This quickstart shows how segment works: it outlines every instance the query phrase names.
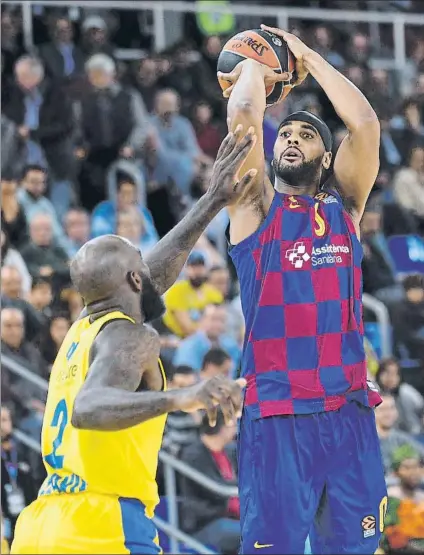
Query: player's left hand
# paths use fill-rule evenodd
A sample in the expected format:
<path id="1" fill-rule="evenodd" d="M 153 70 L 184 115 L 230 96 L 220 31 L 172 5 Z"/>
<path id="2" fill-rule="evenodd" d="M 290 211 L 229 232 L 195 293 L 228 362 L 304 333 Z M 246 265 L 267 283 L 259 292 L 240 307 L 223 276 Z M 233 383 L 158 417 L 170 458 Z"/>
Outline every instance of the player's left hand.
<path id="1" fill-rule="evenodd" d="M 288 47 L 296 59 L 296 65 L 297 79 L 293 86 L 298 86 L 305 80 L 308 74 L 308 71 L 305 66 L 304 61 L 304 56 L 312 51 L 309 47 L 302 42 L 297 36 L 280 29 L 261 24 L 261 29 L 277 35 L 285 41 Z"/>

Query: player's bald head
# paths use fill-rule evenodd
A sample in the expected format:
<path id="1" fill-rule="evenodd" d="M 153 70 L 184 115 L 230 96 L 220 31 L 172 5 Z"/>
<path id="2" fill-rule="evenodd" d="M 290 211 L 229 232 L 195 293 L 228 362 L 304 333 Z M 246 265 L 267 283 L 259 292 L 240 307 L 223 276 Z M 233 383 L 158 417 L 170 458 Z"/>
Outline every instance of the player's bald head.
<path id="1" fill-rule="evenodd" d="M 127 281 L 127 277 L 130 272 L 144 273 L 145 266 L 138 250 L 125 239 L 115 235 L 106 235 L 89 241 L 78 251 L 71 264 L 71 278 L 74 285 L 87 304 L 102 300 L 113 296 Z"/>

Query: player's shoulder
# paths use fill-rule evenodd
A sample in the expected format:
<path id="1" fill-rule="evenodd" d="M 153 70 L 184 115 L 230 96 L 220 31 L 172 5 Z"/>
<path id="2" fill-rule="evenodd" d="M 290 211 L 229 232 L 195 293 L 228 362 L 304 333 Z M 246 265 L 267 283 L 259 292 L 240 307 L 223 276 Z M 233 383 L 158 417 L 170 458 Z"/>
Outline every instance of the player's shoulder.
<path id="1" fill-rule="evenodd" d="M 111 321 L 100 331 L 95 340 L 93 345 L 94 351 L 103 350 L 114 352 L 118 349 L 132 350 L 134 352 L 145 349 L 150 346 L 156 346 L 159 342 L 159 335 L 157 331 L 147 324 L 135 323 L 129 320 L 123 319 L 117 319 Z"/>

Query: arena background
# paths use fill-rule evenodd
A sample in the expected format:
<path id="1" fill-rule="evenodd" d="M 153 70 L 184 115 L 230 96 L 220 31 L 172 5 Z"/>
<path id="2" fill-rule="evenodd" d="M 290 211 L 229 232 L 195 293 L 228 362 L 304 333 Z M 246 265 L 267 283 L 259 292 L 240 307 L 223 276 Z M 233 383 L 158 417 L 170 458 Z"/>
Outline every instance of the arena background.
<path id="1" fill-rule="evenodd" d="M 293 31 L 353 81 L 369 99 L 381 120 L 381 167 L 361 225 L 364 254 L 364 314 L 369 375 L 385 393 L 384 404 L 375 411 L 389 489 L 389 507 L 381 550 L 386 553 L 424 553 L 424 88 L 424 2 L 417 0 L 295 0 L 242 1 L 159 2 L 61 0 L 38 2 L 1 2 L 2 97 L 1 142 L 2 199 L 1 286 L 2 398 L 2 552 L 7 549 L 19 511 L 35 497 L 44 475 L 39 450 L 40 431 L 50 368 L 68 328 L 81 311 L 81 301 L 69 281 L 69 260 L 86 239 L 106 233 L 120 233 L 147 252 L 205 191 L 213 162 L 225 131 L 226 105 L 216 80 L 216 61 L 224 41 L 238 30 L 255 28 L 264 23 Z M 223 472 L 205 456 L 205 445 L 226 451 L 232 464 L 234 436 L 218 428 L 214 436 L 199 436 L 200 418 L 176 414 L 170 416 L 158 471 L 161 499 L 156 519 L 165 553 L 236 553 L 238 536 L 237 480 L 233 464 Z M 226 250 L 224 231 L 228 220 L 224 210 L 201 237 L 177 286 L 164 298 L 169 309 L 185 314 L 184 327 L 170 317 L 156 324 L 162 338 L 162 355 L 171 386 L 178 387 L 220 372 L 237 372 L 243 329 L 237 284 Z M 278 122 L 292 110 L 307 109 L 325 118 L 334 134 L 336 150 L 346 131 L 317 84 L 310 77 L 281 104 L 268 109 L 264 124 L 265 152 L 269 163 Z M 206 280 L 203 306 L 190 306 L 189 293 L 196 280 Z"/>

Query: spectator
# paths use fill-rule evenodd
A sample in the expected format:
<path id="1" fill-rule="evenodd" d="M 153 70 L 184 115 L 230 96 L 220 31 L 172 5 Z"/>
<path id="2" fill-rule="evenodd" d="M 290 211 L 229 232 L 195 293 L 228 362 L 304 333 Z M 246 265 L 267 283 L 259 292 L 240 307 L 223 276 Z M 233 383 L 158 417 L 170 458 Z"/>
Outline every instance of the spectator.
<path id="1" fill-rule="evenodd" d="M 24 145 L 18 133 L 18 126 L 3 113 L 1 113 L 1 175 L 4 176 L 12 171 L 17 174 L 21 173 L 22 169 L 25 164 L 26 152 Z"/>
<path id="2" fill-rule="evenodd" d="M 212 492 L 208 489 L 189 479 L 183 478 L 181 486 L 182 499 L 181 516 L 181 524 L 184 531 L 203 543 L 220 553 L 233 554 L 238 553 L 240 537 L 240 507 L 238 497 L 225 498 Z M 206 415 L 200 429 L 200 438 L 182 451 L 181 460 L 194 467 L 201 469 L 208 478 L 227 486 L 237 484 L 237 466 L 234 445 L 236 429 L 234 425 L 225 425 L 224 418 L 219 410 L 215 427 L 210 426 Z"/>
<path id="3" fill-rule="evenodd" d="M 396 282 L 395 267 L 385 238 L 382 232 L 381 223 L 381 209 L 374 203 L 369 203 L 366 208 L 361 221 L 361 241 L 364 253 L 364 256 L 362 264 L 364 292 L 375 296 L 381 301 L 387 304 L 391 304 L 400 300 L 404 297 L 404 292 L 402 286 Z"/>
<path id="4" fill-rule="evenodd" d="M 376 376 L 376 381 L 382 391 L 389 393 L 393 396 L 399 416 L 398 421 L 398 429 L 417 436 L 422 430 L 422 417 L 424 413 L 424 398 L 415 388 L 403 381 L 398 361 L 394 358 L 388 358 L 381 361 Z"/>
<path id="5" fill-rule="evenodd" d="M 422 480 L 421 476 L 422 470 L 418 453 L 409 446 L 405 445 L 398 448 L 394 454 L 393 467 L 394 472 L 399 481 L 399 485 L 393 485 L 388 488 L 388 506 L 385 518 L 385 530 L 382 538 L 381 545 L 385 553 L 396 554 L 394 553 L 405 554 L 422 553 L 424 546 L 424 535 L 422 531 L 424 519 L 424 492 L 421 488 Z"/>
<path id="6" fill-rule="evenodd" d="M 402 164 L 405 165 L 409 163 L 409 159 L 411 155 L 412 148 L 420 142 L 424 140 L 424 127 L 423 120 L 421 115 L 419 102 L 413 98 L 408 98 L 403 102 L 402 109 L 402 113 L 394 116 L 390 122 L 391 128 L 396 139 L 396 143 L 400 148 L 402 156 Z"/>
<path id="7" fill-rule="evenodd" d="M 113 58 L 114 50 L 113 46 L 110 44 L 108 30 L 105 20 L 101 17 L 97 15 L 92 15 L 85 19 L 82 25 L 82 39 L 81 43 L 85 57 L 88 58 L 96 54 L 101 53 Z"/>
<path id="8" fill-rule="evenodd" d="M 157 243 L 159 239 L 155 228 L 144 219 L 142 214 L 134 205 L 124 211 L 118 212 L 117 230 L 117 234 L 127 239 L 140 250 L 144 257 Z"/>
<path id="9" fill-rule="evenodd" d="M 47 377 L 46 369 L 38 352 L 32 343 L 26 340 L 24 330 L 24 316 L 22 311 L 17 308 L 2 308 L 1 313 L 1 331 L 2 353 L 15 358 L 26 366 L 30 368 L 37 374 L 42 377 Z"/>
<path id="10" fill-rule="evenodd" d="M 45 330 L 44 335 L 40 343 L 40 351 L 43 358 L 50 368 L 53 364 L 59 351 L 65 337 L 70 327 L 70 321 L 65 315 L 57 314 L 52 316 L 47 329 Z"/>
<path id="11" fill-rule="evenodd" d="M 67 254 L 69 258 L 72 258 L 77 252 L 90 238 L 90 215 L 84 208 L 74 208 L 69 210 L 65 216 L 64 221 L 65 232 L 67 237 Z"/>
<path id="12" fill-rule="evenodd" d="M 208 283 L 221 293 L 224 299 L 228 299 L 231 284 L 230 279 L 230 274 L 228 268 L 225 266 L 212 266 L 209 271 Z"/>
<path id="13" fill-rule="evenodd" d="M 25 323 L 25 334 L 28 340 L 32 341 L 38 336 L 40 329 L 45 323 L 43 315 L 36 310 L 31 304 L 24 299 L 21 274 L 16 268 L 9 266 L 3 266 L 1 270 L 1 299 L 3 307 L 12 307 L 17 308 L 23 312 Z"/>
<path id="14" fill-rule="evenodd" d="M 197 330 L 200 315 L 207 305 L 212 304 L 218 304 L 224 302 L 221 293 L 207 283 L 208 274 L 204 256 L 194 251 L 190 255 L 187 261 L 185 272 L 186 279 L 179 281 L 167 291 L 164 298 L 166 307 L 166 312 L 163 318 L 163 322 L 170 332 L 180 337 L 186 337 Z"/>
<path id="15" fill-rule="evenodd" d="M 73 29 L 71 21 L 65 17 L 58 17 L 54 23 L 53 36 L 53 40 L 49 43 L 45 44 L 40 47 L 40 55 L 44 63 L 46 69 L 46 73 L 53 78 L 58 79 L 72 78 L 79 75 L 83 72 L 84 64 L 84 56 L 81 50 L 73 41 Z"/>
<path id="16" fill-rule="evenodd" d="M 31 286 L 32 279 L 29 273 L 26 265 L 19 251 L 11 248 L 8 237 L 5 232 L 1 230 L 1 265 L 16 268 L 22 280 L 22 293 L 24 296 L 29 293 Z"/>
<path id="17" fill-rule="evenodd" d="M 179 114 L 180 102 L 178 95 L 175 91 L 169 89 L 158 92 L 155 101 L 155 114 L 152 118 L 152 124 L 158 135 L 159 143 L 158 164 L 162 164 L 173 168 L 175 182 L 180 191 L 186 195 L 190 195 L 190 188 L 196 173 L 196 162 L 199 156 L 200 151 L 192 125 L 187 118 Z"/>
<path id="18" fill-rule="evenodd" d="M 13 68 L 17 59 L 25 53 L 23 46 L 19 38 L 19 29 L 18 18 L 12 13 L 10 11 L 2 10 L 1 17 L 1 47 L 2 69 L 2 77 L 7 78 L 13 75 Z"/>
<path id="19" fill-rule="evenodd" d="M 221 305 L 209 305 L 205 307 L 199 323 L 198 330 L 180 342 L 173 359 L 173 365 L 190 365 L 198 372 L 201 370 L 204 356 L 213 347 L 218 347 L 227 352 L 232 361 L 231 368 L 233 374 L 240 360 L 241 353 L 240 348 L 237 343 L 232 337 L 225 333 L 227 316 L 225 307 Z M 216 364 L 221 366 L 222 362 Z"/>
<path id="20" fill-rule="evenodd" d="M 215 347 L 210 349 L 204 356 L 200 374 L 201 378 L 206 380 L 218 376 L 230 377 L 233 364 L 231 358 L 227 352 L 220 348 Z"/>
<path id="21" fill-rule="evenodd" d="M 105 198 L 105 177 L 107 168 L 120 157 L 132 159 L 139 154 L 146 138 L 148 126 L 145 108 L 141 97 L 138 92 L 121 85 L 116 79 L 116 68 L 114 60 L 104 54 L 96 54 L 87 61 L 86 70 L 89 82 L 89 88 L 82 98 L 79 107 L 79 136 L 77 153 L 79 157 L 85 157 L 80 177 L 81 195 L 81 200 L 86 209 L 92 209 L 97 203 Z"/>
<path id="22" fill-rule="evenodd" d="M 337 68 L 341 68 L 345 65 L 345 61 L 343 57 L 337 52 L 333 50 L 333 38 L 330 30 L 327 26 L 323 25 L 318 25 L 314 31 L 314 44 L 313 49 L 317 52 L 332 65 Z"/>
<path id="23" fill-rule="evenodd" d="M 116 233 L 117 225 L 117 217 L 118 213 L 137 207 L 150 234 L 154 235 L 154 225 L 152 216 L 142 201 L 143 195 L 142 180 L 134 178 L 128 174 L 123 174 L 118 178 L 117 189 L 115 192 L 111 191 L 111 200 L 103 201 L 96 206 L 91 217 L 91 233 L 92 237 L 97 237 L 103 235 Z"/>
<path id="24" fill-rule="evenodd" d="M 29 165 L 25 167 L 21 182 L 21 186 L 18 192 L 17 197 L 25 212 L 29 224 L 35 215 L 44 214 L 50 216 L 53 226 L 53 234 L 56 241 L 63 247 L 66 243 L 66 238 L 55 209 L 51 201 L 44 196 L 47 185 L 47 172 L 42 166 L 36 165 Z"/>
<path id="25" fill-rule="evenodd" d="M 53 298 L 52 289 L 51 284 L 48 278 L 44 278 L 40 277 L 33 280 L 31 291 L 29 298 L 31 306 L 37 310 L 38 314 L 43 315 L 46 319 L 50 318 L 52 313 L 50 306 L 52 302 Z"/>
<path id="26" fill-rule="evenodd" d="M 364 69 L 368 69 L 368 64 L 372 54 L 370 40 L 369 36 L 361 32 L 357 32 L 352 35 L 348 47 L 347 56 L 351 62 L 360 66 Z"/>
<path id="27" fill-rule="evenodd" d="M 159 87 L 158 83 L 159 75 L 159 70 L 158 65 L 155 59 L 151 57 L 147 57 L 140 60 L 135 68 L 134 75 L 134 85 L 135 87 L 141 95 L 145 104 L 146 108 L 149 113 L 153 111 L 154 107 L 154 99 L 157 93 Z"/>
<path id="28" fill-rule="evenodd" d="M 399 169 L 394 177 L 393 186 L 394 195 L 396 200 L 400 205 L 413 213 L 417 221 L 420 230 L 424 235 L 424 147 L 418 146 L 413 148 L 410 155 L 408 167 Z"/>
<path id="29" fill-rule="evenodd" d="M 175 456 L 179 456 L 181 449 L 192 444 L 198 439 L 199 433 L 198 431 L 201 420 L 200 412 L 188 413 L 182 411 L 178 411 L 169 414 L 167 420 L 163 442 L 163 447 Z M 197 373 L 189 366 L 180 366 L 173 369 L 168 377 L 168 389 L 178 389 L 192 386 L 197 382 L 198 378 Z"/>
<path id="30" fill-rule="evenodd" d="M 412 436 L 402 431 L 397 430 L 396 427 L 398 420 L 398 412 L 396 406 L 395 400 L 392 395 L 382 392 L 383 403 L 378 406 L 375 411 L 377 432 L 379 437 L 383 463 L 386 473 L 390 473 L 393 457 L 396 449 L 406 444 L 416 449 L 420 456 L 424 456 L 424 446 L 414 440 Z"/>
<path id="31" fill-rule="evenodd" d="M 402 353 L 409 358 L 421 360 L 424 365 L 424 280 L 422 275 L 410 275 L 405 278 L 403 282 L 403 286 L 405 290 L 405 299 L 393 307 L 393 317 L 394 339 L 396 348 L 399 353 Z"/>
<path id="32" fill-rule="evenodd" d="M 223 137 L 217 126 L 212 123 L 213 110 L 207 101 L 200 101 L 194 106 L 193 113 L 193 125 L 198 144 L 203 153 L 213 161 L 216 157 Z"/>
<path id="33" fill-rule="evenodd" d="M 34 216 L 30 224 L 30 241 L 22 250 L 22 255 L 33 278 L 41 277 L 54 279 L 63 284 L 69 282 L 69 273 L 68 258 L 64 249 L 55 242 L 53 238 L 52 221 L 48 214 L 39 214 Z"/>
<path id="34" fill-rule="evenodd" d="M 9 240 L 12 246 L 18 249 L 28 240 L 27 230 L 27 223 L 24 210 L 17 197 L 17 182 L 12 173 L 2 172 L 1 179 L 1 216 L 2 228 L 6 233 Z"/>
<path id="35" fill-rule="evenodd" d="M 42 63 L 36 58 L 29 56 L 24 56 L 17 61 L 15 67 L 15 83 L 6 89 L 5 99 L 2 99 L 2 110 L 8 118 L 18 126 L 18 132 L 27 149 L 26 164 L 36 164 L 44 166 L 48 164 L 52 178 L 51 189 L 51 199 L 60 216 L 66 211 L 73 200 L 73 190 L 72 181 L 75 169 L 71 145 L 71 136 L 73 128 L 73 112 L 68 98 L 60 86 L 44 77 L 44 69 Z"/>
<path id="36" fill-rule="evenodd" d="M 1 489 L 1 508 L 5 527 L 8 533 L 4 535 L 9 542 L 13 537 L 14 530 L 17 519 L 21 511 L 36 498 L 37 494 L 35 481 L 28 462 L 24 460 L 13 438 L 13 429 L 11 413 L 10 409 L 6 406 L 2 406 L 1 409 L 0 431 L 1 435 L 1 474 L 2 478 Z"/>

